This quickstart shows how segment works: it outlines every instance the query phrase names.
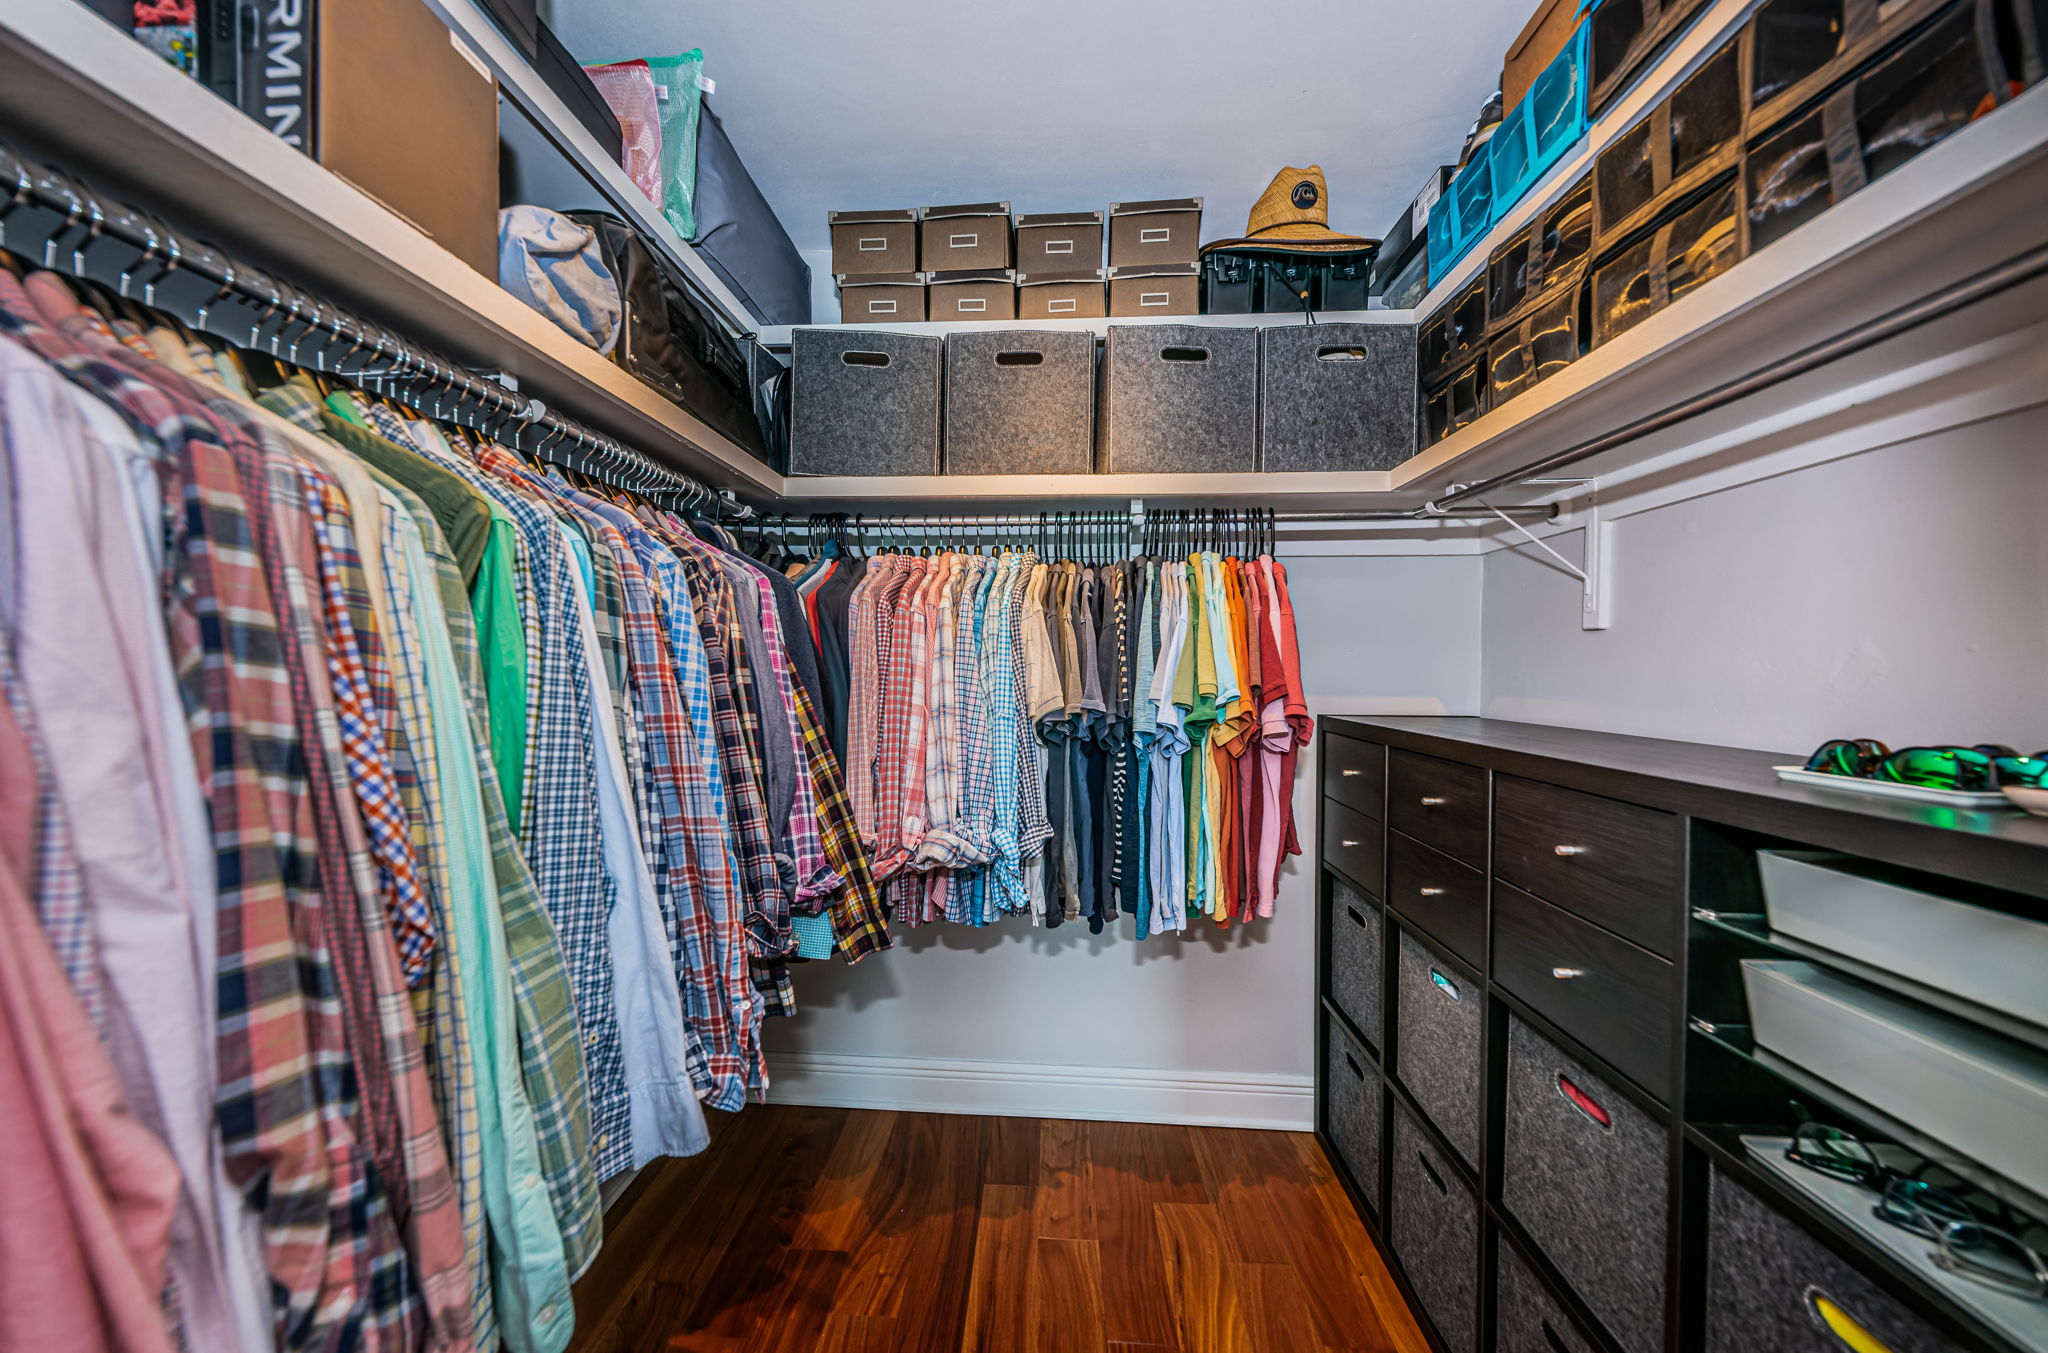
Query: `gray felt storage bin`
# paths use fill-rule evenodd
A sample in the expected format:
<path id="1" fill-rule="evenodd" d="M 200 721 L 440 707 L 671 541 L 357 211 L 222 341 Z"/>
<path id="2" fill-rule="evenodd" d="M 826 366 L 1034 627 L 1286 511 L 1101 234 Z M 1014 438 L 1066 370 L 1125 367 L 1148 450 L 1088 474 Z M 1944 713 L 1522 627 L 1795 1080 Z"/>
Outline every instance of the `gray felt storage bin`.
<path id="1" fill-rule="evenodd" d="M 1381 995 L 1384 989 L 1384 968 L 1382 960 L 1382 913 L 1379 904 L 1348 884 L 1332 878 L 1328 917 L 1329 995 L 1376 1050 L 1382 1044 Z"/>
<path id="2" fill-rule="evenodd" d="M 1595 1345 L 1578 1330 L 1535 1273 L 1505 1238 L 1498 1243 L 1495 1313 L 1495 1353 L 1596 1353 Z"/>
<path id="3" fill-rule="evenodd" d="M 1338 1022 L 1325 1015 L 1327 1038 L 1325 1080 L 1327 1089 L 1325 1128 L 1343 1163 L 1375 1211 L 1380 1208 L 1381 1108 L 1383 1098 L 1381 1080 L 1371 1061 Z"/>
<path id="4" fill-rule="evenodd" d="M 1478 1162 L 1484 1069 L 1485 985 L 1461 966 L 1402 931 L 1397 958 L 1396 1075 L 1439 1130 L 1469 1163 Z"/>
<path id="5" fill-rule="evenodd" d="M 1479 1244 L 1479 1212 L 1476 1198 L 1398 1101 L 1393 1116 L 1388 1233 L 1390 1244 L 1426 1314 L 1452 1353 L 1469 1353 L 1476 1347 Z"/>
<path id="6" fill-rule="evenodd" d="M 1100 467 L 1105 473 L 1248 472 L 1257 468 L 1258 333 L 1255 329 L 1149 325 L 1110 325 L 1105 338 L 1100 386 Z"/>
<path id="7" fill-rule="evenodd" d="M 1934 1329 L 1794 1223 L 1716 1169 L 1711 1175 L 1706 1340 L 1706 1353 L 1840 1353 L 1846 1345 L 1823 1324 L 1823 1312 L 1832 1307 L 1893 1353 L 1962 1353 L 1963 1346 Z"/>
<path id="8" fill-rule="evenodd" d="M 1260 332 L 1260 468 L 1267 471 L 1388 470 L 1412 457 L 1418 449 L 1416 328 L 1412 325 L 1337 323 L 1263 328 Z"/>
<path id="9" fill-rule="evenodd" d="M 793 391 L 790 473 L 822 475 L 933 475 L 939 473 L 942 339 L 867 330 L 860 332 L 799 328 L 792 335 Z"/>
<path id="10" fill-rule="evenodd" d="M 1096 343 L 1093 333 L 990 330 L 953 333 L 946 338 L 945 467 L 949 474 L 1055 473 L 1084 475 L 1092 470 L 1095 411 L 1094 394 Z"/>
<path id="11" fill-rule="evenodd" d="M 1627 1353 L 1653 1353 L 1664 1346 L 1669 1142 L 1668 1130 L 1519 1019 L 1510 1018 L 1501 1201 Z"/>

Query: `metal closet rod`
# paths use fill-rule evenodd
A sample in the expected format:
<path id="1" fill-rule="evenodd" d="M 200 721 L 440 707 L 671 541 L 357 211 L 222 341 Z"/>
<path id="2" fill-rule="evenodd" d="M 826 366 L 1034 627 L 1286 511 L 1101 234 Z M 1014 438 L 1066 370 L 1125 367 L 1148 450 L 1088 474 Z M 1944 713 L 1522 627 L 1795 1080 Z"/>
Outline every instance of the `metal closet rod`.
<path id="1" fill-rule="evenodd" d="M 1478 497 L 1557 471 L 1712 411 L 1805 374 L 2048 273 L 2048 243 L 2030 249 L 1913 302 L 1908 303 L 1709 390 L 1646 415 L 1612 431 L 1561 450 L 1522 467 L 1469 485 L 1457 486 L 1418 509 L 1418 516 L 1446 516 L 1446 505 Z"/>
<path id="2" fill-rule="evenodd" d="M 834 517 L 844 517 L 841 528 L 862 525 L 900 527 L 1011 527 L 1035 530 L 1042 524 L 1037 512 L 994 512 L 958 514 L 882 514 L 851 512 L 794 513 L 786 510 L 787 504 L 767 510 L 763 520 L 782 523 L 778 529 L 831 530 Z M 1416 521 L 1424 518 L 1423 508 L 1304 511 L 1275 510 L 1270 512 L 1255 508 L 1265 519 L 1279 523 L 1345 523 L 1363 521 Z M 1063 509 L 1045 514 L 1048 526 L 1074 515 L 1128 521 L 1128 513 L 1115 509 Z M 1558 504 L 1508 506 L 1497 510 L 1513 518 L 1548 521 L 1558 514 Z M 1427 515 L 1447 519 L 1496 520 L 1495 509 L 1473 508 Z M 1210 509 L 1147 509 L 1147 516 L 1178 510 L 1200 513 Z M 1242 511 L 1246 509 L 1219 509 L 1223 511 Z"/>
<path id="3" fill-rule="evenodd" d="M 492 436 L 530 432 L 538 435 L 532 453 L 625 488 L 686 495 L 685 508 L 713 507 L 742 518 L 753 515 L 746 505 L 613 439 L 548 409 L 543 403 L 474 373 L 340 307 L 324 302 L 207 244 L 184 237 L 154 217 L 99 193 L 83 180 L 29 160 L 0 141 L 0 246 L 6 246 L 6 219 L 20 208 L 31 205 L 63 215 L 63 226 L 41 240 L 43 266 L 55 270 L 67 254 L 74 276 L 84 276 L 86 256 L 100 240 L 110 240 L 141 251 L 120 274 L 120 295 L 127 297 L 131 284 L 141 286 L 146 304 L 155 305 L 155 292 L 183 275 L 218 288 L 198 310 L 196 327 L 206 329 L 207 312 L 227 301 L 260 310 L 245 346 L 256 347 L 266 328 L 271 352 L 298 364 L 300 348 L 313 344 L 307 365 L 393 394 Z M 329 361 L 336 340 L 348 346 Z"/>

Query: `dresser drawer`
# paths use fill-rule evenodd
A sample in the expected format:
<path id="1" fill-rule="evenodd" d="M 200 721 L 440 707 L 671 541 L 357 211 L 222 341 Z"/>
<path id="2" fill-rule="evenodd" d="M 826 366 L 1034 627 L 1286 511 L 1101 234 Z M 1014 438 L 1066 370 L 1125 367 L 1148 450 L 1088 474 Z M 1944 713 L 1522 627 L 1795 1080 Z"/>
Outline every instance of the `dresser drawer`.
<path id="1" fill-rule="evenodd" d="M 1452 1353 L 1472 1353 L 1476 1345 L 1479 1241 L 1477 1199 L 1398 1100 L 1392 1116 L 1388 1234 L 1390 1245 L 1428 1319 Z"/>
<path id="2" fill-rule="evenodd" d="M 1455 956 L 1482 972 L 1485 966 L 1486 911 L 1484 874 L 1397 832 L 1389 833 L 1388 898 L 1394 910 L 1447 947 Z"/>
<path id="3" fill-rule="evenodd" d="M 1374 896 L 1378 896 L 1382 887 L 1384 852 L 1384 829 L 1381 824 L 1333 800 L 1325 799 L 1322 833 L 1322 852 L 1325 863 Z"/>
<path id="4" fill-rule="evenodd" d="M 1828 1308 L 1847 1318 L 1890 1353 L 1964 1353 L 1964 1347 L 1933 1328 L 1794 1223 L 1716 1169 L 1711 1176 L 1705 1353 L 1839 1353 L 1854 1345 L 1832 1334 L 1822 1322 Z"/>
<path id="5" fill-rule="evenodd" d="M 1366 1055 L 1339 1023 L 1326 1014 L 1325 1118 L 1324 1127 L 1338 1157 L 1376 1212 L 1380 1208 L 1381 1112 L 1383 1097 L 1380 1076 Z"/>
<path id="6" fill-rule="evenodd" d="M 1555 903 L 1667 958 L 1675 956 L 1682 918 L 1680 819 L 1668 813 L 1506 775 L 1498 777 L 1494 810 L 1495 876 Z"/>
<path id="7" fill-rule="evenodd" d="M 1496 1353 L 1595 1353 L 1595 1345 L 1582 1334 L 1550 1294 L 1536 1274 L 1505 1239 L 1497 1244 L 1498 1262 L 1495 1309 Z"/>
<path id="8" fill-rule="evenodd" d="M 1397 1045 L 1394 1072 L 1440 1133 L 1476 1168 L 1478 1157 L 1484 1076 L 1485 995 L 1483 981 L 1405 932 L 1400 935 L 1397 963 Z"/>
<path id="9" fill-rule="evenodd" d="M 1395 828 L 1477 868 L 1486 867 L 1487 772 L 1481 768 L 1394 748 L 1389 754 L 1388 822 Z"/>
<path id="10" fill-rule="evenodd" d="M 1667 1129 L 1521 1020 L 1510 1017 L 1502 1156 L 1502 1202 L 1568 1283 L 1627 1353 L 1655 1353 L 1664 1346 L 1670 1136 Z"/>
<path id="11" fill-rule="evenodd" d="M 1386 750 L 1382 745 L 1338 734 L 1327 734 L 1323 741 L 1323 786 L 1325 794 L 1375 819 L 1384 819 Z"/>
<path id="12" fill-rule="evenodd" d="M 1328 994 L 1376 1050 L 1382 1043 L 1381 1017 L 1384 970 L 1382 959 L 1382 913 L 1378 904 L 1347 883 L 1333 878 L 1330 882 L 1330 903 L 1327 914 Z"/>
<path id="13" fill-rule="evenodd" d="M 1659 1100 L 1671 1102 L 1672 965 L 1558 908 L 1508 885 L 1497 883 L 1494 888 L 1492 970 L 1494 980 L 1606 1060 Z"/>

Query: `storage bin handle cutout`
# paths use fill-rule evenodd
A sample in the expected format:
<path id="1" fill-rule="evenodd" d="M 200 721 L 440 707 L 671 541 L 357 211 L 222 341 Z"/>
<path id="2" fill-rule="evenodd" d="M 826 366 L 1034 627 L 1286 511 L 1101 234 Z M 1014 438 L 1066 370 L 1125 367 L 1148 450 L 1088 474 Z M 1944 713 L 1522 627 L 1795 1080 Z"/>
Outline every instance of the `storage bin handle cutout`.
<path id="1" fill-rule="evenodd" d="M 1356 347 L 1325 346 L 1318 349 L 1316 355 L 1318 360 L 1326 362 L 1360 362 L 1366 360 L 1366 354 L 1362 348 Z M 1345 771 L 1346 775 L 1356 774 L 1356 771 Z"/>
<path id="2" fill-rule="evenodd" d="M 1428 974 L 1435 986 L 1452 1000 L 1458 1002 L 1462 1002 L 1462 995 L 1458 986 L 1451 978 L 1435 967 L 1431 967 Z"/>
<path id="3" fill-rule="evenodd" d="M 1043 364 L 1044 354 L 1040 352 L 1030 351 L 997 352 L 994 359 L 996 366 L 1033 366 Z"/>
<path id="4" fill-rule="evenodd" d="M 891 364 L 891 358 L 887 353 L 855 350 L 842 353 L 842 364 L 857 366 L 885 367 Z"/>
<path id="5" fill-rule="evenodd" d="M 1431 1164 L 1426 1156 L 1418 1151 L 1417 1159 L 1429 1181 L 1436 1189 L 1440 1195 L 1447 1196 L 1448 1192 L 1447 1186 L 1441 1175 Z"/>
<path id="6" fill-rule="evenodd" d="M 1808 1286 L 1802 1295 L 1810 1319 L 1844 1348 L 1857 1353 L 1891 1353 L 1890 1348 L 1872 1336 L 1841 1307 L 1816 1286 Z"/>
<path id="7" fill-rule="evenodd" d="M 1368 923 L 1364 915 L 1355 907 L 1346 906 L 1346 910 L 1351 920 L 1363 929 Z"/>
<path id="8" fill-rule="evenodd" d="M 1355 1077 L 1362 1082 L 1364 1078 L 1364 1073 L 1358 1062 L 1347 1052 L 1343 1054 L 1347 1066 Z"/>
<path id="9" fill-rule="evenodd" d="M 1191 363 L 1206 362 L 1209 358 L 1209 349 L 1186 347 L 1167 347 L 1160 350 L 1159 356 L 1162 361 Z"/>
<path id="10" fill-rule="evenodd" d="M 1578 1112 L 1604 1131 L 1612 1131 L 1611 1115 L 1560 1071 L 1555 1079 L 1560 1096 Z"/>
<path id="11" fill-rule="evenodd" d="M 1547 1319 L 1541 1322 L 1541 1330 L 1549 1347 L 1556 1353 L 1571 1353 L 1570 1348 L 1556 1332 Z"/>

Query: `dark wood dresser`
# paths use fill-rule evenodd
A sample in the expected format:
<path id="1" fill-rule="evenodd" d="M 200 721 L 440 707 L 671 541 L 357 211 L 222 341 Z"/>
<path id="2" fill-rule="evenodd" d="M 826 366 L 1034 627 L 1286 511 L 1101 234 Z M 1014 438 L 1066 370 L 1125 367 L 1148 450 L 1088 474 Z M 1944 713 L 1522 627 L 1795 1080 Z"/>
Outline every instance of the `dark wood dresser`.
<path id="1" fill-rule="evenodd" d="M 1952 1350 L 2038 1351 L 2026 1304 L 1933 1263 L 1934 1242 L 1875 1219 L 1878 1195 L 1789 1164 L 1781 1147 L 1804 1118 L 1853 1134 L 1902 1174 L 1933 1178 L 1947 1146 L 1759 1046 L 1751 1036 L 1744 963 L 1814 964 L 1872 990 L 1971 1011 L 1903 978 L 1800 943 L 1770 924 L 1759 852 L 1807 851 L 2031 925 L 2048 924 L 2048 820 L 1787 785 L 1771 769 L 1803 758 L 1474 718 L 1322 719 L 1316 1131 L 1432 1339 L 1449 1353 L 1947 1353 Z M 1964 1165 L 1956 1189 L 1975 1202 L 1995 1194 L 2003 1220 L 2041 1250 L 2039 1198 Z M 1977 1011 L 2018 1046 L 2048 1049 L 2048 1032 Z"/>

